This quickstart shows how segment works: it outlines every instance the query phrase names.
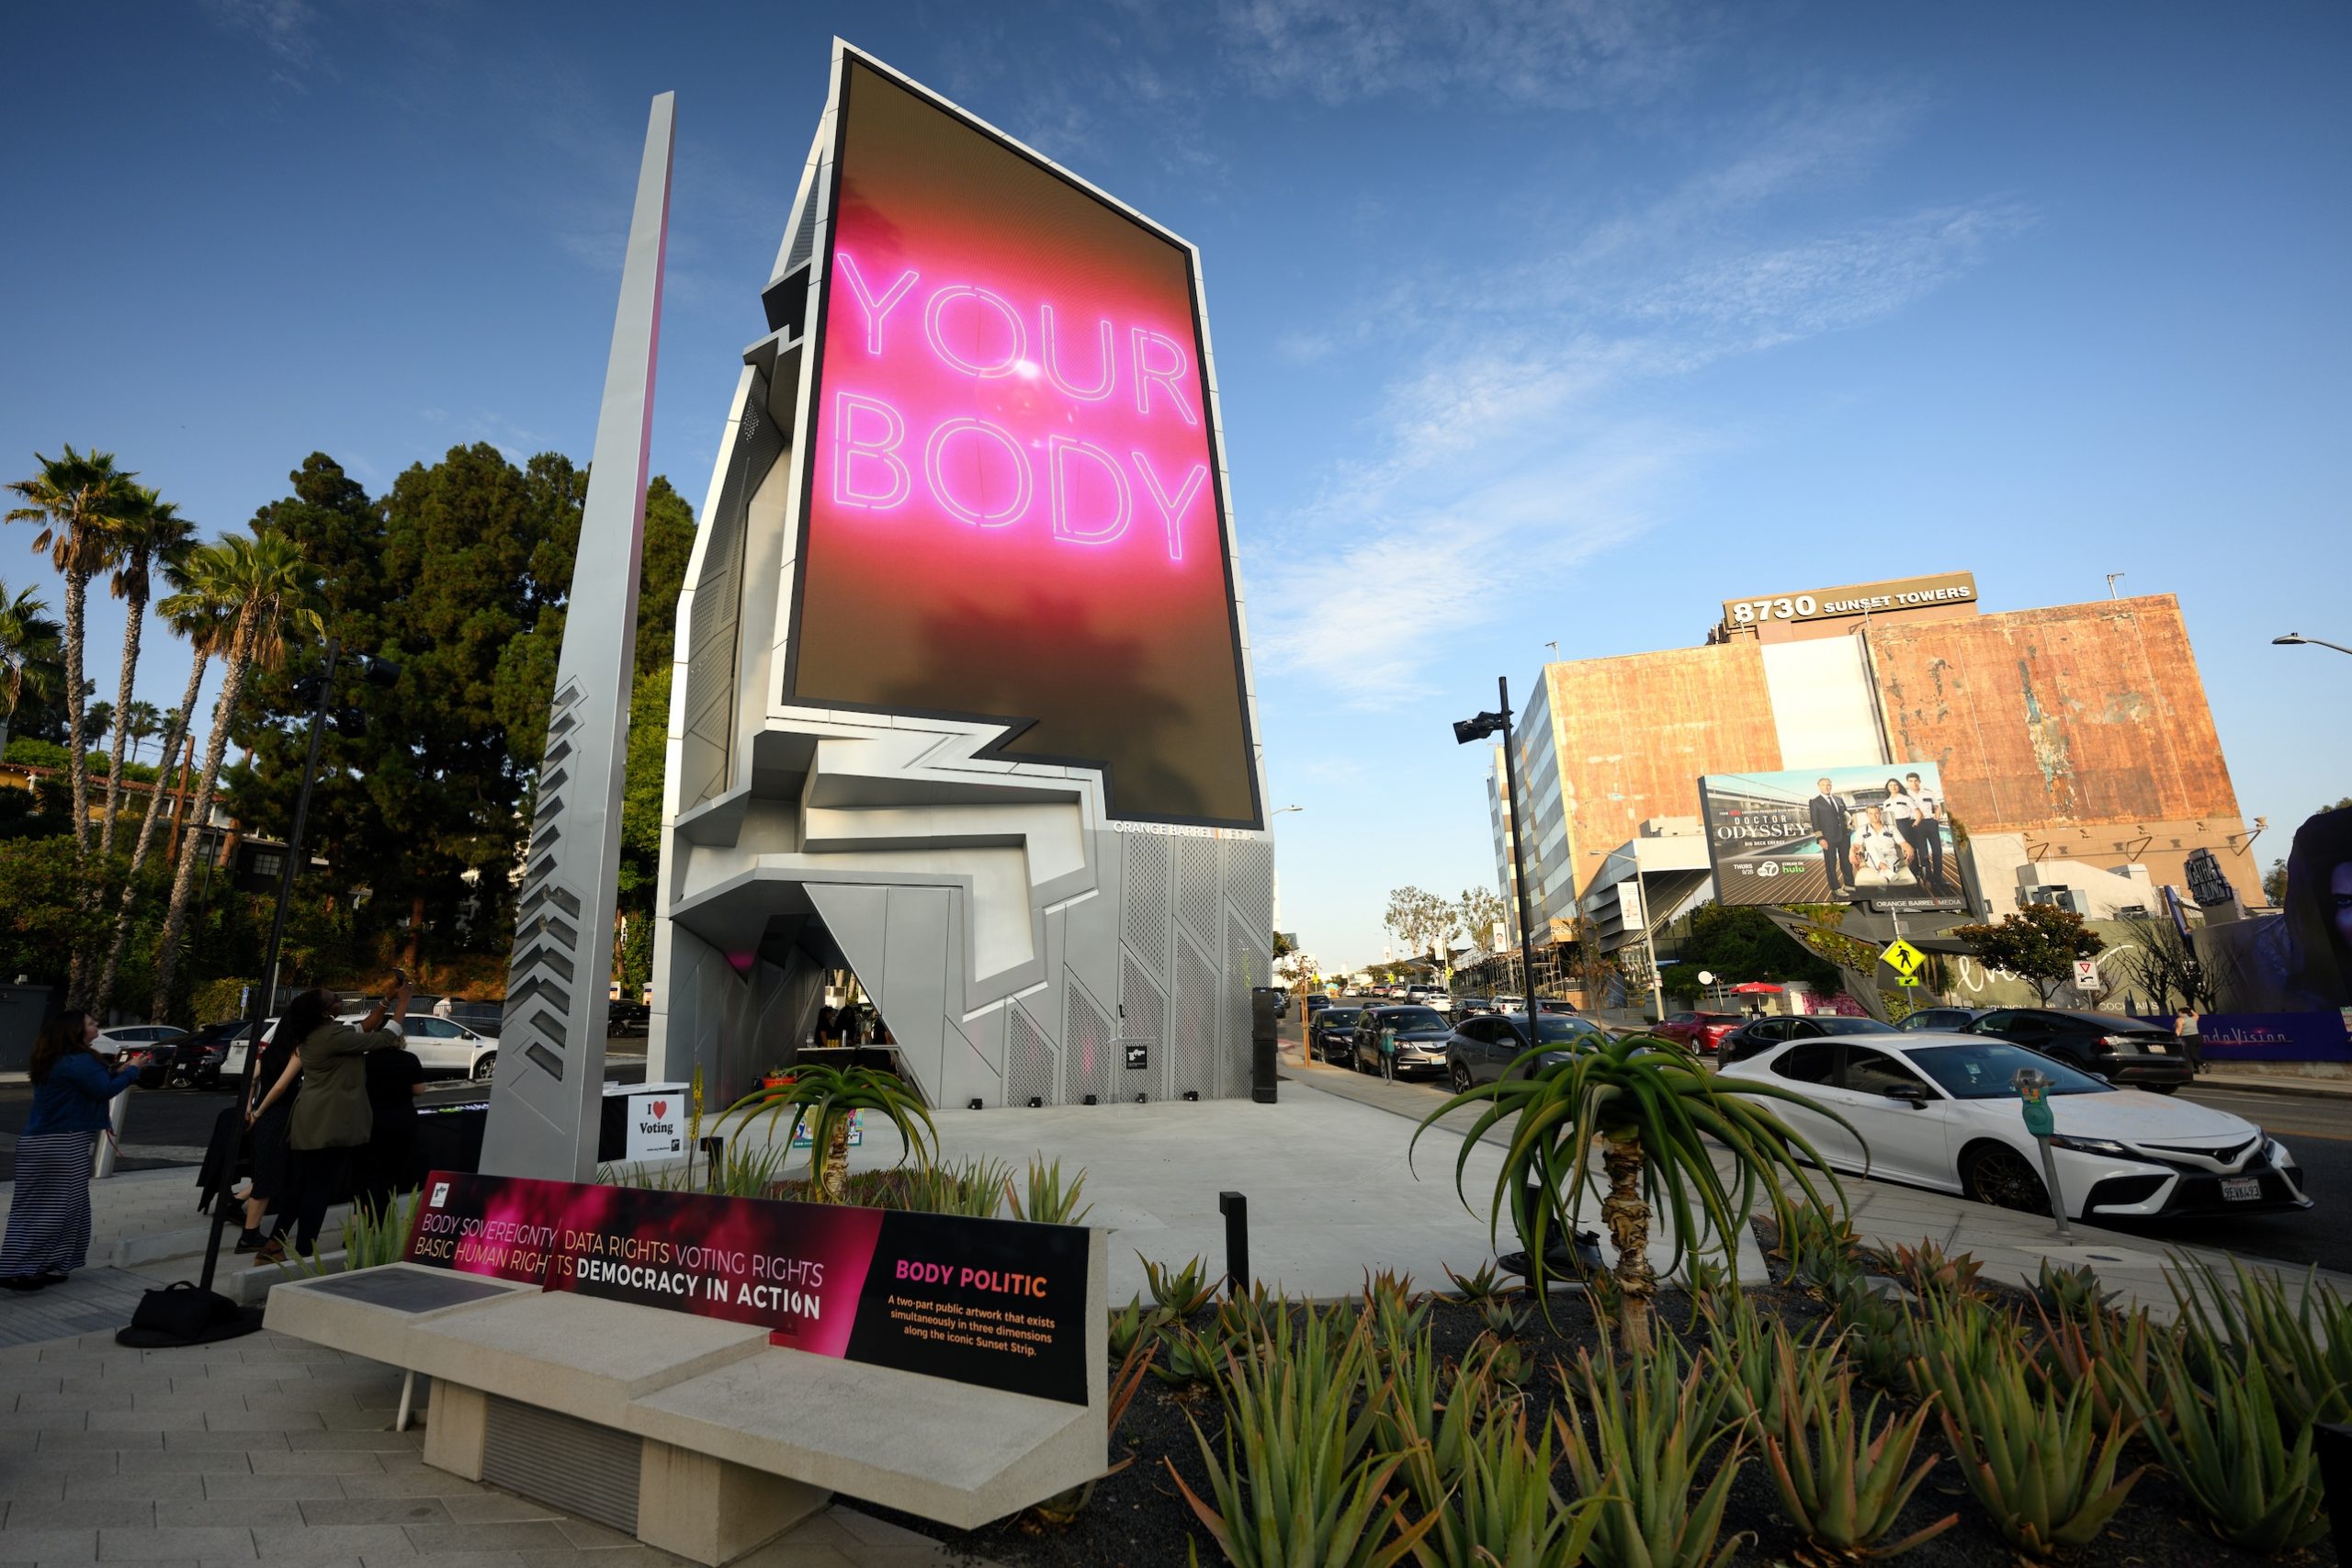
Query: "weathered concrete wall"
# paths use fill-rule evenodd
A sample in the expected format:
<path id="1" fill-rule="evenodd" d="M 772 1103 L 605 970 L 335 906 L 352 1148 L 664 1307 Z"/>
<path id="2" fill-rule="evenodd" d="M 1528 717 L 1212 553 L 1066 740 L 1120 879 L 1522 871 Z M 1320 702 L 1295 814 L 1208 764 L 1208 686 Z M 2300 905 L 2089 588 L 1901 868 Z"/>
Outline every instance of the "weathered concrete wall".
<path id="1" fill-rule="evenodd" d="M 1759 645 L 1747 639 L 1722 645 L 1549 665 L 1549 690 L 1579 897 L 1585 892 L 1609 851 L 1633 838 L 1645 818 L 1699 816 L 1698 777 L 1704 773 L 1773 771 L 1783 766 Z"/>
<path id="2" fill-rule="evenodd" d="M 2243 820 L 2177 601 L 2167 594 L 1935 621 L 1874 626 L 1870 645 L 1896 757 L 1937 762 L 1955 817 L 1972 832 L 2021 831 L 2041 857 L 2078 857 L 2096 865 L 2143 861 L 2156 882 L 2181 882 L 2180 858 L 2199 844 L 2213 847 L 2234 881 L 2250 894 L 2258 888 L 2259 870 L 2243 847 Z"/>

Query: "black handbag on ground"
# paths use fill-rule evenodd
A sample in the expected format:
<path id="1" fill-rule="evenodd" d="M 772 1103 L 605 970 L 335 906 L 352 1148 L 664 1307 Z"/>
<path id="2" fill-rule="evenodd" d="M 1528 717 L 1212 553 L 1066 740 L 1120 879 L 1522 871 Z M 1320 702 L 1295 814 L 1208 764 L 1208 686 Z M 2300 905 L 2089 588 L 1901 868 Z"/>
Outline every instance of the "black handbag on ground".
<path id="1" fill-rule="evenodd" d="M 256 1331 L 260 1325 L 260 1313 L 246 1310 L 224 1296 L 182 1280 L 163 1289 L 144 1292 L 129 1327 L 118 1331 L 118 1342 L 145 1348 L 164 1348 L 216 1341 Z"/>

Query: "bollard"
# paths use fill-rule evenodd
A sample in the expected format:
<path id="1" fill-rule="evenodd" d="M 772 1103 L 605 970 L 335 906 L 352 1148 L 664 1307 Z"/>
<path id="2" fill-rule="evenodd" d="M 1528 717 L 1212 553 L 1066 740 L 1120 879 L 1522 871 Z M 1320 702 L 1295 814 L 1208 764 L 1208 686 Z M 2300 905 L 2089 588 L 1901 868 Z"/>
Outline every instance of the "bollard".
<path id="1" fill-rule="evenodd" d="M 1247 1196 L 1239 1191 L 1227 1190 L 1219 1194 L 1219 1208 L 1226 1220 L 1229 1292 L 1236 1295 L 1248 1294 L 1250 1278 L 1249 1260 Z"/>

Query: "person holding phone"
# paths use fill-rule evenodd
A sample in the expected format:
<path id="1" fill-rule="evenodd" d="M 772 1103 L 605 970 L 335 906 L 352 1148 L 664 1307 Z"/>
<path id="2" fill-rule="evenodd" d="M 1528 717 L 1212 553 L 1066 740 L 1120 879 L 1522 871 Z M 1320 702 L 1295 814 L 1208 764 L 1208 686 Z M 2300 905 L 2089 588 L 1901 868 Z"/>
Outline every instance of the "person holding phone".
<path id="1" fill-rule="evenodd" d="M 137 1083 L 141 1067 L 116 1068 L 92 1048 L 100 1030 L 96 1017 L 69 1009 L 42 1028 L 30 1057 L 28 1076 L 34 1088 L 29 1116 L 15 1147 L 14 1197 L 0 1253 L 0 1286 L 14 1292 L 37 1291 L 60 1282 L 86 1260 L 91 1227 L 90 1185 L 96 1140 L 108 1133 L 110 1101 Z"/>
<path id="2" fill-rule="evenodd" d="M 412 989 L 404 974 L 395 971 L 385 1000 L 379 1001 L 356 1028 L 335 1021 L 339 999 L 333 991 L 315 989 L 298 997 L 279 1021 L 279 1035 L 294 1043 L 293 1057 L 254 1115 L 266 1114 L 271 1102 L 299 1081 L 301 1089 L 288 1125 L 295 1197 L 293 1245 L 298 1255 L 313 1255 L 328 1207 L 352 1194 L 359 1157 L 373 1131 L 364 1055 L 405 1046 L 398 1026 L 405 1017 Z"/>

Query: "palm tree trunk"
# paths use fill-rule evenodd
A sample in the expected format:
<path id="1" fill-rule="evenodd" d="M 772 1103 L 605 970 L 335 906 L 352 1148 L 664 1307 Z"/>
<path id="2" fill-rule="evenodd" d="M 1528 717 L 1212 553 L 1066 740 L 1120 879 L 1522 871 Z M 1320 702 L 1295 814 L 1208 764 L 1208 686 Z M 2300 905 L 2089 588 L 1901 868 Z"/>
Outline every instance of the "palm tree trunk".
<path id="1" fill-rule="evenodd" d="M 135 903 L 138 875 L 153 845 L 175 757 L 184 741 L 193 750 L 189 726 L 209 656 L 209 649 L 198 648 L 194 656 L 191 676 L 183 700 L 165 733 L 157 775 L 132 854 L 118 912 L 110 949 L 95 995 L 94 1010 L 102 1012 L 111 1002 L 131 924 Z M 5 753 L 5 740 L 0 740 L 0 753 Z M 5 735 L 5 724 L 0 724 L 0 735 Z"/>
<path id="2" fill-rule="evenodd" d="M 155 987 L 150 1018 L 164 1022 L 168 1010 L 187 931 L 189 902 L 194 889 L 196 864 L 202 852 L 204 818 L 208 818 L 229 740 L 230 723 L 250 664 L 252 632 L 258 612 L 250 603 L 242 612 L 225 661 L 223 680 L 202 771 L 183 840 L 165 921 L 159 936 L 155 960 Z"/>
<path id="3" fill-rule="evenodd" d="M 1652 1348 L 1649 1322 L 1651 1302 L 1656 1291 L 1656 1275 L 1647 1257 L 1650 1213 L 1641 1193 L 1642 1149 L 1637 1134 L 1606 1137 L 1602 1161 L 1609 1189 L 1600 1212 L 1618 1253 L 1615 1271 L 1628 1351 L 1637 1356 L 1646 1356 Z"/>
<path id="4" fill-rule="evenodd" d="M 105 803 L 105 813 L 100 830 L 100 854 L 111 854 L 125 762 L 126 739 L 133 694 L 136 668 L 140 653 L 145 600 L 136 596 L 128 602 L 123 652 L 114 718 Z"/>
<path id="5" fill-rule="evenodd" d="M 84 734 L 85 713 L 84 684 L 85 640 L 85 613 L 88 578 L 85 572 L 70 571 L 66 574 L 63 636 L 69 731 L 67 755 L 76 851 L 86 852 L 88 846 L 88 782 Z"/>

